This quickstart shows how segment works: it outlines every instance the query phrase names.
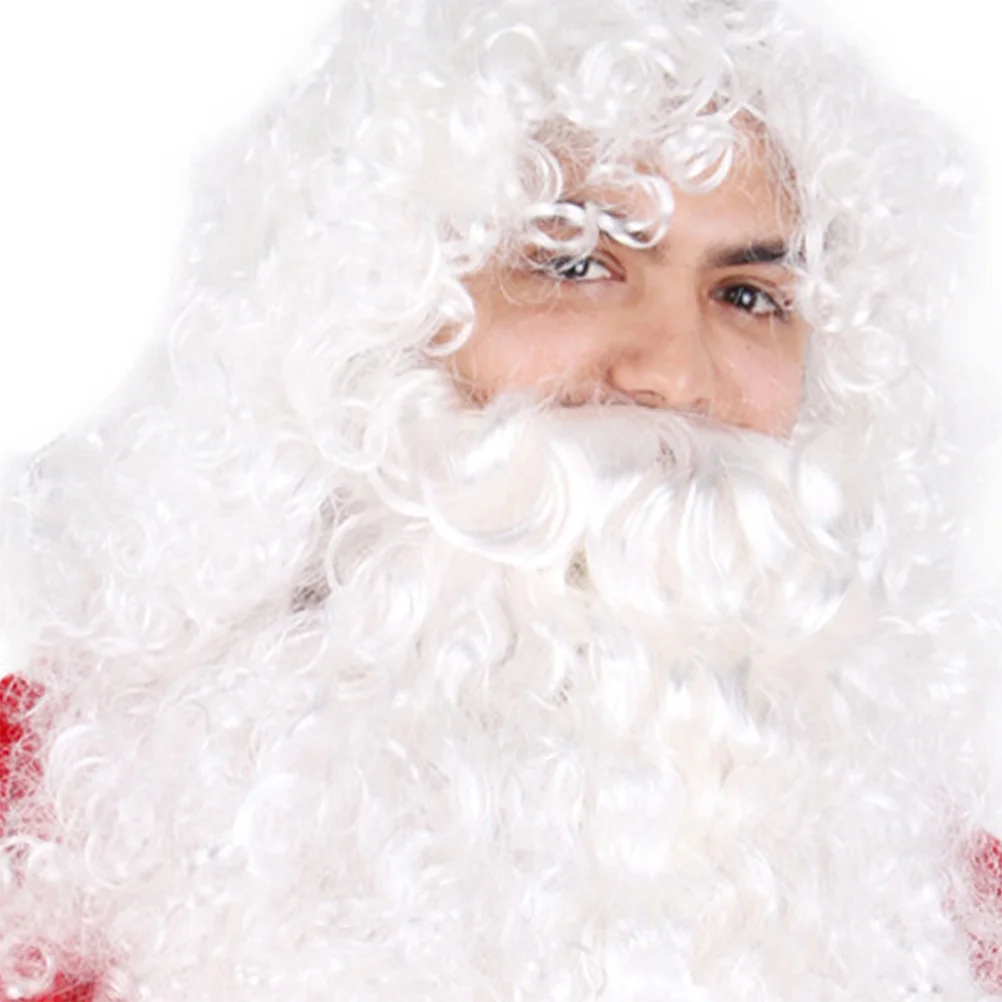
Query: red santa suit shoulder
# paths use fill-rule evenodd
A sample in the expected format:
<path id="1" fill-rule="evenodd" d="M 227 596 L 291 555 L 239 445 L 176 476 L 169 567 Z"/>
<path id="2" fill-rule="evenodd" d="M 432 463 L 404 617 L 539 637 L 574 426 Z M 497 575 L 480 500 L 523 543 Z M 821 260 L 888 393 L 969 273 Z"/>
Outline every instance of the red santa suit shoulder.
<path id="1" fill-rule="evenodd" d="M 9 833 L 7 822 L 9 806 L 28 794 L 32 785 L 38 780 L 37 741 L 26 718 L 41 693 L 38 687 L 16 677 L 8 676 L 0 680 L 0 844 Z M 90 974 L 58 972 L 50 990 L 41 996 L 33 996 L 35 1002 L 93 1002 L 96 996 L 97 982 Z M 0 997 L 11 997 L 0 983 Z"/>

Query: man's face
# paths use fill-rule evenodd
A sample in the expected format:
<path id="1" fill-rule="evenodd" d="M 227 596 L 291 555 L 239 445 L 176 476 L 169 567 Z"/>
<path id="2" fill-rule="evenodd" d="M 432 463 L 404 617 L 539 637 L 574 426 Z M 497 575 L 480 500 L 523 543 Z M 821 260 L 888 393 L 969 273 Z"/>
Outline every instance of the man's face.
<path id="1" fill-rule="evenodd" d="M 633 249 L 603 234 L 593 254 L 580 260 L 530 246 L 517 264 L 494 263 L 470 278 L 468 284 L 477 309 L 473 335 L 451 359 L 452 372 L 473 401 L 485 402 L 504 390 L 533 388 L 568 406 L 591 402 L 624 402 L 703 415 L 716 422 L 780 436 L 789 433 L 796 419 L 801 396 L 807 325 L 793 309 L 795 278 L 786 256 L 796 216 L 784 191 L 768 168 L 764 144 L 754 139 L 743 146 L 725 182 L 705 196 L 675 192 L 676 206 L 666 238 L 650 249 Z M 619 216 L 637 216 L 639 194 L 583 188 L 565 196 L 574 203 L 597 202 Z"/>

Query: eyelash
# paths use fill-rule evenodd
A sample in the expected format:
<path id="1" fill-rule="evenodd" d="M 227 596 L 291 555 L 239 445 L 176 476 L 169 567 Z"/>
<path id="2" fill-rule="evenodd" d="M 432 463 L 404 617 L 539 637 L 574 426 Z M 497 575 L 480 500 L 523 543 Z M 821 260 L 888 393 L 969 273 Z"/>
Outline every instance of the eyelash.
<path id="1" fill-rule="evenodd" d="M 772 295 L 756 285 L 746 282 L 736 282 L 716 291 L 713 298 L 756 318 L 774 317 L 780 321 L 788 317 L 790 310 L 788 305 L 779 301 Z M 583 257 L 557 257 L 537 265 L 537 270 L 563 283 L 572 284 L 586 284 L 614 277 L 612 269 L 597 258 L 591 255 Z M 739 300 L 749 293 L 758 300 L 764 300 L 768 308 L 760 311 L 739 304 Z M 586 277 L 582 274 L 574 275 L 574 270 L 584 268 L 586 274 L 593 266 L 601 268 L 606 274 L 596 277 Z"/>
<path id="2" fill-rule="evenodd" d="M 756 318 L 763 318 L 774 317 L 780 320 L 786 319 L 789 314 L 789 306 L 777 300 L 774 296 L 753 284 L 745 282 L 738 282 L 726 286 L 715 293 L 715 299 Z M 766 310 L 758 312 L 753 308 L 747 308 L 740 305 L 736 300 L 741 298 L 750 292 L 757 299 L 765 300 L 768 305 Z"/>
<path id="3" fill-rule="evenodd" d="M 612 270 L 597 258 L 591 255 L 583 257 L 557 257 L 545 262 L 541 262 L 536 265 L 536 270 L 550 276 L 558 281 L 570 284 L 585 284 L 614 277 Z M 583 266 L 589 270 L 592 264 L 602 269 L 606 274 L 597 278 L 587 278 L 581 275 L 574 275 L 570 273 Z"/>

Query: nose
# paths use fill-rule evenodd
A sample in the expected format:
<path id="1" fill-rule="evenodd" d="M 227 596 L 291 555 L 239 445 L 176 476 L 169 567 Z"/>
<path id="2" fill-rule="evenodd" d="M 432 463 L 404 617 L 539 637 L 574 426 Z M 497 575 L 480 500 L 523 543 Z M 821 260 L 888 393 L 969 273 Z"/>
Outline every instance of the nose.
<path id="1" fill-rule="evenodd" d="M 697 304 L 661 304 L 661 308 L 628 320 L 613 347 L 614 352 L 606 369 L 606 380 L 610 390 L 618 396 L 624 396 L 641 406 L 656 407 L 709 416 L 714 408 L 717 376 L 705 321 Z"/>

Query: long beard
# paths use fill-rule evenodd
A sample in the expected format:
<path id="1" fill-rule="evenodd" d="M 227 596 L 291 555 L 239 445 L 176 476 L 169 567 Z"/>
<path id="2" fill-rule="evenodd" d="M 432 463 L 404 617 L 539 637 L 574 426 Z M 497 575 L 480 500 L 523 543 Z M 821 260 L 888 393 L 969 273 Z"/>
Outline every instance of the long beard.
<path id="1" fill-rule="evenodd" d="M 939 665 L 928 633 L 892 627 L 868 590 L 855 506 L 823 468 L 786 444 L 676 416 L 614 408 L 554 412 L 511 400 L 482 413 L 458 410 L 440 380 L 419 378 L 399 400 L 379 466 L 344 477 L 332 500 L 329 539 L 291 610 L 270 622 L 247 621 L 209 661 L 174 663 L 132 685 L 126 663 L 74 694 L 47 753 L 46 776 L 57 826 L 46 848 L 63 883 L 45 891 L 45 873 L 25 876 L 25 894 L 78 901 L 122 984 L 158 999 L 582 999 L 829 998 L 880 999 L 917 983 L 916 942 L 931 983 L 958 999 L 974 998 L 946 911 L 941 863 L 952 818 L 943 790 L 966 796 L 922 728 L 949 729 L 967 704 Z"/>

